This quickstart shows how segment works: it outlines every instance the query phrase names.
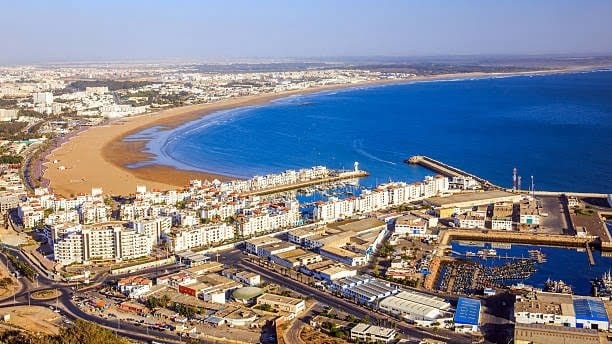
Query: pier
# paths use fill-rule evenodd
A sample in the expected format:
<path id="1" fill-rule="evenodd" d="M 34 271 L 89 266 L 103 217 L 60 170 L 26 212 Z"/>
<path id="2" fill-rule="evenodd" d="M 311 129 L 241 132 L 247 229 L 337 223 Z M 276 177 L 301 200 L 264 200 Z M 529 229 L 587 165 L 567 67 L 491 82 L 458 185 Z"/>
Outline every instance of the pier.
<path id="1" fill-rule="evenodd" d="M 586 252 L 589 260 L 589 264 L 592 266 L 596 265 L 595 264 L 595 262 L 594 257 L 590 246 L 587 242 L 586 247 Z"/>
<path id="2" fill-rule="evenodd" d="M 341 172 L 336 175 L 323 178 L 320 178 L 292 184 L 287 184 L 259 190 L 243 193 L 242 195 L 246 196 L 261 195 L 265 195 L 288 191 L 310 186 L 324 184 L 343 180 L 367 177 L 370 173 L 360 170 L 355 171 L 349 171 Z"/>
<path id="3" fill-rule="evenodd" d="M 459 177 L 457 176 L 469 177 L 481 183 L 484 187 L 491 188 L 502 189 L 502 188 L 493 184 L 487 180 L 467 172 L 455 167 L 429 157 L 421 155 L 417 155 L 409 158 L 404 162 L 411 164 L 419 165 L 448 177 Z"/>

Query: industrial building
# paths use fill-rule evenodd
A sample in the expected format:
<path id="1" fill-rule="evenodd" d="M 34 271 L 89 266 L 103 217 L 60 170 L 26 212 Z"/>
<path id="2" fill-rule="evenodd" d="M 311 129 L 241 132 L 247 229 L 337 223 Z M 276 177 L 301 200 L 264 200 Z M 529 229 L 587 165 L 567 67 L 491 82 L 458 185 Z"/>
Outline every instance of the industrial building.
<path id="1" fill-rule="evenodd" d="M 574 297 L 573 304 L 576 317 L 576 328 L 582 328 L 591 329 L 604 331 L 608 331 L 609 327 L 609 320 L 602 300 L 594 297 Z"/>
<path id="2" fill-rule="evenodd" d="M 527 324 L 551 324 L 572 327 L 576 327 L 576 316 L 574 310 L 572 295 L 564 294 L 542 292 L 536 294 L 534 298 L 523 298 L 518 295 L 515 304 L 514 315 L 516 323 Z"/>
<path id="3" fill-rule="evenodd" d="M 412 291 L 402 291 L 396 295 L 387 297 L 379 302 L 379 308 L 383 311 L 394 315 L 398 315 L 409 321 L 414 321 L 418 320 L 431 321 L 443 317 L 451 307 L 450 303 L 438 297 Z"/>
<path id="4" fill-rule="evenodd" d="M 455 332 L 475 332 L 479 331 L 481 305 L 480 300 L 461 297 L 459 297 L 454 318 L 455 328 Z"/>
<path id="5" fill-rule="evenodd" d="M 352 340 L 358 341 L 362 341 L 368 343 L 389 343 L 394 340 L 397 332 L 396 330 L 387 328 L 363 323 L 359 323 L 351 329 L 350 336 Z"/>
<path id="6" fill-rule="evenodd" d="M 289 313 L 296 315 L 305 309 L 305 300 L 290 297 L 267 293 L 265 293 L 257 298 L 257 305 L 262 305 L 266 304 L 271 306 L 273 309 L 284 312 Z"/>
<path id="7" fill-rule="evenodd" d="M 520 194 L 515 194 L 503 191 L 499 191 L 472 192 L 461 193 L 446 197 L 433 197 L 425 200 L 425 202 L 433 207 L 438 217 L 442 218 L 446 218 L 450 217 L 454 214 L 460 214 L 466 211 L 472 210 L 476 206 L 490 204 L 498 202 L 510 202 L 514 203 L 520 201 L 522 197 Z"/>
<path id="8" fill-rule="evenodd" d="M 336 281 L 331 284 L 331 289 L 341 293 L 345 298 L 354 299 L 357 303 L 364 304 L 370 304 L 376 301 L 397 293 L 401 290 L 385 281 L 377 279 L 367 275 L 356 275 L 358 276 L 347 277 Z"/>
<path id="9" fill-rule="evenodd" d="M 570 327 L 593 329 L 605 331 L 609 330 L 609 319 L 603 302 L 600 298 L 576 296 L 568 294 L 562 294 L 542 292 L 537 292 L 534 297 L 529 298 L 517 297 L 515 304 L 514 316 L 516 323 L 527 324 L 549 324 Z"/>
<path id="10" fill-rule="evenodd" d="M 336 280 L 347 277 L 354 276 L 357 274 L 357 270 L 353 269 L 346 265 L 329 259 L 323 259 L 322 261 L 309 264 L 305 266 L 300 267 L 301 272 L 319 279 L 329 283 Z"/>
<path id="11" fill-rule="evenodd" d="M 544 344 L 553 343 L 576 344 L 599 344 L 600 342 L 598 331 L 594 330 L 552 325 L 536 324 L 524 324 L 516 323 L 514 331 L 514 344 Z"/>

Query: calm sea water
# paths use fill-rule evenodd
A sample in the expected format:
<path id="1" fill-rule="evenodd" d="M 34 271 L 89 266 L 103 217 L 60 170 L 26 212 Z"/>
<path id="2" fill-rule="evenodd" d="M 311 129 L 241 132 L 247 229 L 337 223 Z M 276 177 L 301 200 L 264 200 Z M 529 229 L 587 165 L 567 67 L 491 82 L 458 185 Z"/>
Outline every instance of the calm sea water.
<path id="1" fill-rule="evenodd" d="M 151 138 L 147 148 L 157 155 L 155 163 L 244 177 L 296 168 L 325 165 L 335 168 L 351 168 L 355 160 L 372 175 L 362 183 L 369 185 L 390 180 L 414 181 L 432 173 L 422 168 L 405 164 L 403 160 L 412 155 L 421 154 L 430 156 L 486 178 L 499 185 L 511 186 L 512 167 L 517 167 L 525 189 L 532 174 L 535 179 L 536 190 L 588 191 L 612 193 L 612 71 L 584 73 L 427 82 L 354 89 L 285 98 L 268 105 L 220 112 L 169 131 L 153 128 L 133 136 L 129 139 Z"/>

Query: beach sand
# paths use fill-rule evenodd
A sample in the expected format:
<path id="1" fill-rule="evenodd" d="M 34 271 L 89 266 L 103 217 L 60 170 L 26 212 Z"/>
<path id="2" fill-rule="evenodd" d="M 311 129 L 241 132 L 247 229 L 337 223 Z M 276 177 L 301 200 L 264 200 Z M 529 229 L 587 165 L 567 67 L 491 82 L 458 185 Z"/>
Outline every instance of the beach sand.
<path id="1" fill-rule="evenodd" d="M 451 74 L 395 80 L 384 80 L 354 84 L 332 85 L 279 93 L 232 98 L 212 103 L 184 106 L 117 120 L 107 125 L 94 127 L 80 133 L 52 151 L 45 159 L 43 177 L 49 181 L 49 185 L 54 193 L 67 197 L 80 193 L 89 193 L 92 187 L 102 187 L 105 194 L 116 195 L 126 195 L 135 193 L 136 185 L 146 185 L 148 189 L 171 190 L 188 185 L 190 179 L 229 180 L 228 176 L 177 169 L 169 166 L 151 165 L 135 168 L 126 168 L 127 165 L 148 160 L 151 156 L 143 151 L 146 141 L 123 141 L 125 137 L 149 127 L 158 126 L 172 128 L 216 111 L 252 105 L 264 104 L 276 99 L 293 95 L 311 93 L 329 90 L 383 84 L 430 80 L 544 73 L 563 72 L 558 70 L 552 71 L 546 71 L 523 73 L 471 73 Z"/>

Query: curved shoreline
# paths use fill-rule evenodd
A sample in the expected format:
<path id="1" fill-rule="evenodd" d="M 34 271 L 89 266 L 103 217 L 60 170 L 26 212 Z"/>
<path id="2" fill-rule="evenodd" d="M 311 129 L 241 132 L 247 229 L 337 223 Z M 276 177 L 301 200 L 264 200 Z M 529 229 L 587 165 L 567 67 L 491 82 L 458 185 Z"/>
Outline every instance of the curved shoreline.
<path id="1" fill-rule="evenodd" d="M 137 185 L 146 185 L 151 189 L 169 190 L 187 185 L 190 179 L 217 179 L 221 180 L 236 179 L 225 175 L 177 168 L 165 165 L 155 164 L 131 168 L 126 166 L 149 161 L 156 155 L 145 151 L 147 139 L 124 140 L 129 136 L 141 132 L 147 128 L 160 127 L 171 130 L 219 111 L 267 104 L 275 100 L 292 96 L 316 93 L 328 91 L 435 80 L 449 80 L 547 74 L 585 71 L 590 69 L 572 69 L 537 71 L 521 73 L 471 73 L 449 74 L 427 77 L 415 77 L 408 79 L 381 80 L 351 84 L 332 85 L 300 90 L 227 99 L 216 102 L 178 107 L 147 114 L 115 120 L 107 125 L 90 128 L 76 135 L 49 154 L 45 159 L 45 170 L 43 175 L 49 182 L 53 192 L 65 196 L 89 192 L 92 187 L 102 187 L 105 193 L 123 195 L 134 193 Z M 65 170 L 60 170 L 59 166 L 64 166 Z"/>

